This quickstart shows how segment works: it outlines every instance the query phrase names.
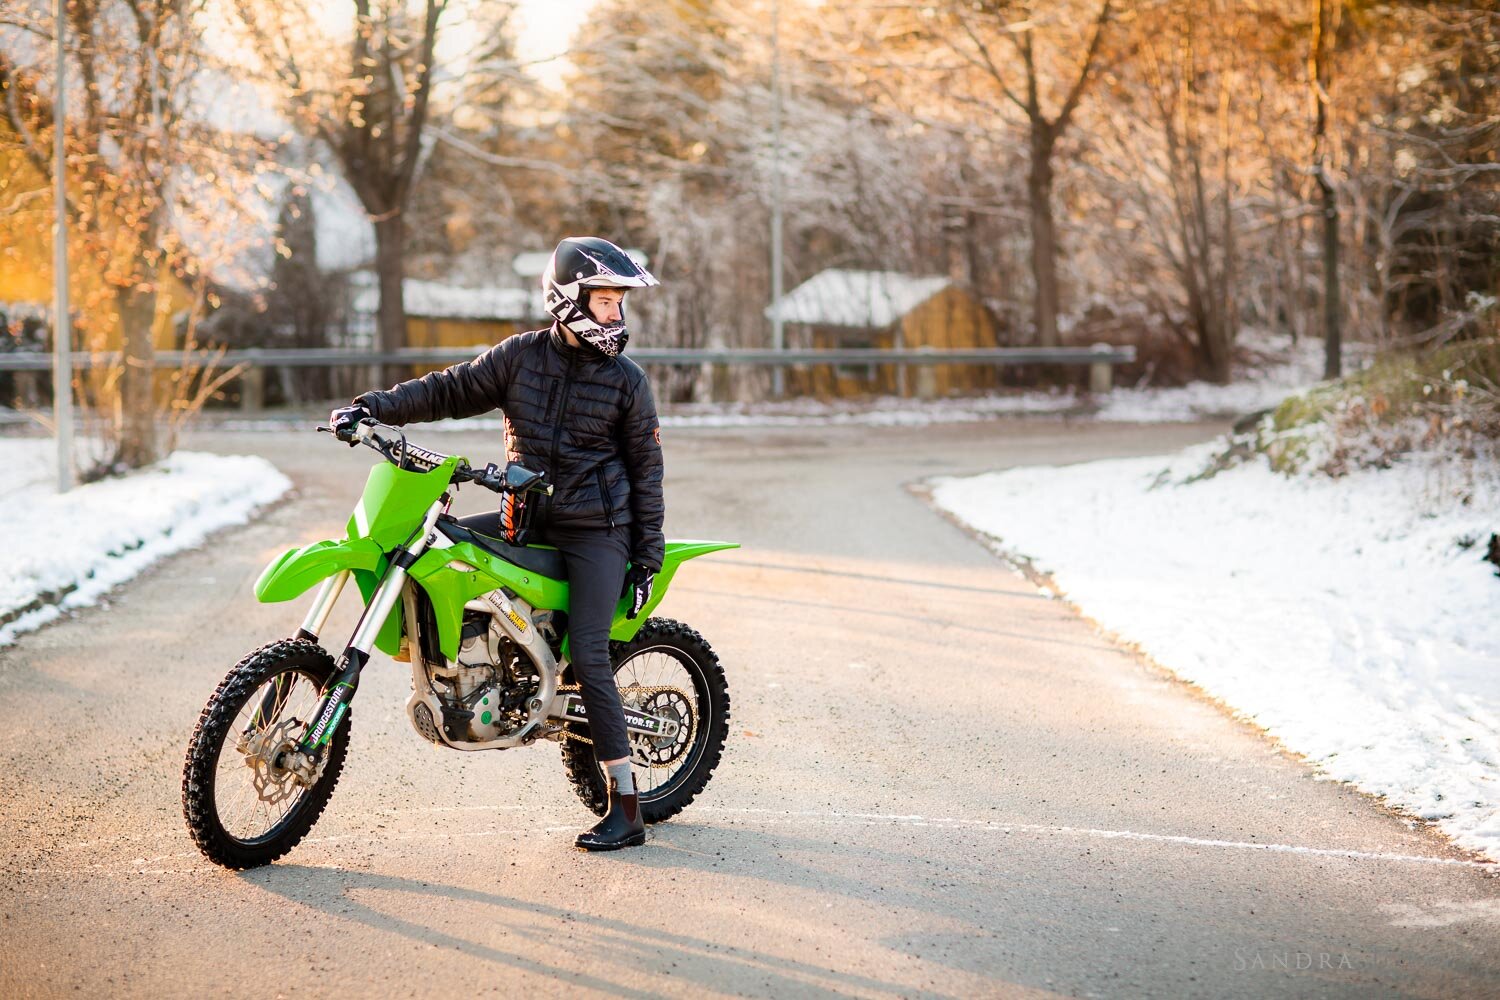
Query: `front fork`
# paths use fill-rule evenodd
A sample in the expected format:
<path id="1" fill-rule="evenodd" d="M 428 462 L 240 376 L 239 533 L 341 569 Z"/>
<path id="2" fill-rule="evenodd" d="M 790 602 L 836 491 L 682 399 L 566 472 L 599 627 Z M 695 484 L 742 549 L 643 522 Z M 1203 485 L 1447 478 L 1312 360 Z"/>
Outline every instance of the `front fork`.
<path id="1" fill-rule="evenodd" d="M 409 546 L 398 546 L 392 553 L 389 569 L 372 595 L 340 660 L 337 672 L 324 689 L 316 711 L 305 728 L 297 748 L 300 754 L 316 759 L 321 756 L 347 711 L 379 631 L 399 601 L 411 567 L 434 539 L 434 526 L 439 515 L 447 507 L 447 494 L 430 508 L 421 528 Z M 321 588 L 298 634 L 299 638 L 316 641 L 330 614 L 332 607 L 351 574 L 345 569 L 331 578 Z M 282 696 L 273 689 L 265 696 L 273 702 Z"/>
<path id="2" fill-rule="evenodd" d="M 295 638 L 316 643 L 331 613 L 333 607 L 352 574 L 350 570 L 341 570 L 322 584 L 304 621 Z M 290 686 L 291 678 L 280 674 L 263 697 L 261 703 L 252 719 L 252 725 L 258 728 L 266 722 L 278 717 Z"/>

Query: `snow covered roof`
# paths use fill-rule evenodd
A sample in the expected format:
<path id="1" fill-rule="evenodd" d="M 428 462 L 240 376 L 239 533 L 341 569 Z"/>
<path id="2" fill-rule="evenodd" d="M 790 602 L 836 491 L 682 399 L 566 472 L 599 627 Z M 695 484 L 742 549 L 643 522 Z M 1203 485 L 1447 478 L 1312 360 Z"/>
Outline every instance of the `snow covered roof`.
<path id="1" fill-rule="evenodd" d="M 951 284 L 951 279 L 943 276 L 916 277 L 897 272 L 827 269 L 809 279 L 765 309 L 765 315 L 774 321 L 779 313 L 782 322 L 789 323 L 880 329 L 890 325 Z"/>
<path id="2" fill-rule="evenodd" d="M 532 320 L 542 316 L 542 299 L 540 290 L 512 288 L 468 288 L 417 279 L 406 279 L 402 285 L 406 316 L 423 318 L 518 321 Z M 379 290 L 372 282 L 358 290 L 353 299 L 353 309 L 357 313 L 372 315 L 378 310 Z"/>
<path id="3" fill-rule="evenodd" d="M 512 265 L 514 272 L 519 276 L 525 278 L 539 278 L 542 274 L 551 257 L 551 251 L 534 251 L 520 253 L 515 256 Z"/>

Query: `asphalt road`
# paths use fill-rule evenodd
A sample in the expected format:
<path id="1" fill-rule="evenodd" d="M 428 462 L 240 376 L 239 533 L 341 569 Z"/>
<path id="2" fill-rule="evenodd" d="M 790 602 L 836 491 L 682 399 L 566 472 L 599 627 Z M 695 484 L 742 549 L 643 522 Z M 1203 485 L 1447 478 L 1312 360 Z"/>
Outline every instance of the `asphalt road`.
<path id="1" fill-rule="evenodd" d="M 302 605 L 258 606 L 250 585 L 277 551 L 340 531 L 369 460 L 310 433 L 202 434 L 188 446 L 269 456 L 297 482 L 297 494 L 256 523 L 161 564 L 110 598 L 0 652 L 0 996 L 393 996 L 445 994 L 863 996 L 1500 996 L 1500 880 L 1430 831 L 1312 773 L 1249 726 L 1131 655 L 928 508 L 908 485 L 929 475 L 1167 451 L 1215 432 L 1212 426 L 1128 428 L 1033 420 L 931 428 L 668 432 L 668 535 L 742 540 L 745 548 L 695 561 L 682 571 L 660 612 L 696 625 L 725 661 L 733 695 L 732 740 L 706 794 L 637 850 L 593 857 L 571 849 L 572 834 L 591 820 L 568 790 L 554 746 L 471 755 L 431 748 L 405 722 L 406 669 L 377 656 L 354 705 L 351 758 L 330 807 L 309 838 L 282 863 L 247 873 L 224 872 L 199 858 L 183 827 L 179 795 L 183 748 L 205 698 L 243 651 L 296 628 Z M 430 434 L 432 446 L 481 458 L 499 453 L 494 434 Z"/>

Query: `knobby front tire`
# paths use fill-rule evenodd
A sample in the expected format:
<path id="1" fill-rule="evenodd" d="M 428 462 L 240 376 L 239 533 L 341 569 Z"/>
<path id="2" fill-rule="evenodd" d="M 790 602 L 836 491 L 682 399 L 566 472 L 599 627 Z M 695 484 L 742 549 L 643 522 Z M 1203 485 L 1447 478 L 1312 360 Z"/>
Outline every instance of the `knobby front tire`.
<path id="1" fill-rule="evenodd" d="M 231 870 L 263 866 L 283 856 L 302 840 L 322 813 L 339 778 L 348 749 L 351 713 L 347 711 L 326 748 L 326 765 L 313 787 L 288 786 L 286 810 L 280 811 L 263 801 L 264 790 L 254 786 L 258 775 L 241 749 L 248 735 L 282 724 L 289 735 L 308 720 L 317 703 L 318 694 L 335 673 L 333 658 L 319 645 L 300 638 L 269 643 L 250 653 L 232 668 L 205 706 L 188 746 L 183 777 L 183 807 L 187 826 L 196 844 L 208 859 Z"/>

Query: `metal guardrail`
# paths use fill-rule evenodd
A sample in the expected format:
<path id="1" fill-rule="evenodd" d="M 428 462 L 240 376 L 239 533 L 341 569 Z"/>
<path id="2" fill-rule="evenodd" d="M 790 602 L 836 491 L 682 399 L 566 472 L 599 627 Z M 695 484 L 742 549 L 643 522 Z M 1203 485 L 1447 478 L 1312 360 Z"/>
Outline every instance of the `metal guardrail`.
<path id="1" fill-rule="evenodd" d="M 729 365 L 785 366 L 809 364 L 927 366 L 946 364 L 973 365 L 1088 365 L 1089 387 L 1092 392 L 1107 392 L 1113 386 L 1113 365 L 1135 360 L 1135 346 L 1097 345 L 1085 348 L 881 349 L 860 348 L 779 350 L 723 348 L 694 349 L 642 348 L 631 351 L 629 356 L 642 365 L 710 365 L 721 371 Z M 250 349 L 225 352 L 216 362 L 219 369 L 247 366 L 241 385 L 241 407 L 249 412 L 262 408 L 266 368 L 360 366 L 420 366 L 441 367 L 473 359 L 484 345 L 465 348 L 409 348 L 388 353 L 343 349 Z M 0 372 L 37 372 L 51 370 L 54 360 L 50 352 L 0 352 Z M 154 368 L 167 369 L 214 360 L 211 352 L 155 351 Z M 72 365 L 75 371 L 120 364 L 119 352 L 101 353 L 73 352 Z M 933 396 L 933 381 L 925 375 L 917 376 L 917 395 Z M 905 385 L 903 372 L 897 384 Z"/>
<path id="2" fill-rule="evenodd" d="M 641 364 L 721 364 L 725 365 L 874 364 L 921 365 L 948 364 L 1034 364 L 1083 365 L 1127 363 L 1135 360 L 1135 346 L 1100 345 L 1086 348 L 884 349 L 790 349 L 782 350 L 717 348 L 699 349 L 643 348 L 629 351 L 629 356 Z M 484 345 L 465 348 L 409 348 L 389 353 L 342 349 L 251 349 L 226 352 L 218 362 L 219 368 L 243 364 L 253 367 L 329 367 L 347 365 L 447 365 L 473 359 Z M 0 353 L 0 371 L 42 371 L 52 369 L 53 354 L 40 352 Z M 201 363 L 211 356 L 205 352 L 155 351 L 155 368 L 175 368 L 187 363 Z M 75 352 L 70 356 L 76 370 L 121 363 L 119 352 L 99 353 Z"/>

